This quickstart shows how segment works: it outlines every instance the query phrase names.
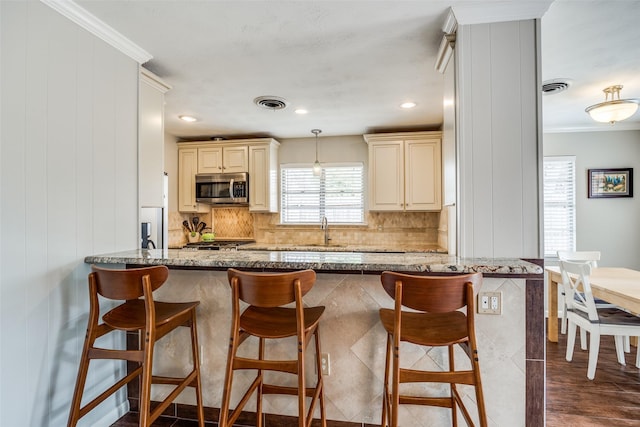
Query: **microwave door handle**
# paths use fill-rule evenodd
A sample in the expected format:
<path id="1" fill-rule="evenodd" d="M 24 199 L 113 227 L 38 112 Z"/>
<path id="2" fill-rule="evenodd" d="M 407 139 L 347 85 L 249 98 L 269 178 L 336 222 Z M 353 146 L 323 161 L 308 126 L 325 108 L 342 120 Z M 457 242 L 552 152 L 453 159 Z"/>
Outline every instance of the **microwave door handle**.
<path id="1" fill-rule="evenodd" d="M 230 179 L 229 189 L 230 197 L 233 200 L 231 201 L 235 201 L 234 192 L 233 188 L 234 188 L 234 178 Z"/>

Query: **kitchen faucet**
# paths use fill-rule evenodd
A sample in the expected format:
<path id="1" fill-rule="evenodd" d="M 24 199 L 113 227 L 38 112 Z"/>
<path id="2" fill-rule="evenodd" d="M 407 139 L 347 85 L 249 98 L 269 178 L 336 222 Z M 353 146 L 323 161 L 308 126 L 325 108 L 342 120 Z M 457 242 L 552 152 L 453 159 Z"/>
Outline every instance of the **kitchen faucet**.
<path id="1" fill-rule="evenodd" d="M 321 225 L 320 228 L 325 231 L 324 232 L 324 245 L 328 245 L 331 238 L 329 238 L 329 230 L 328 221 L 326 217 L 327 216 L 323 216 L 321 221 Z"/>

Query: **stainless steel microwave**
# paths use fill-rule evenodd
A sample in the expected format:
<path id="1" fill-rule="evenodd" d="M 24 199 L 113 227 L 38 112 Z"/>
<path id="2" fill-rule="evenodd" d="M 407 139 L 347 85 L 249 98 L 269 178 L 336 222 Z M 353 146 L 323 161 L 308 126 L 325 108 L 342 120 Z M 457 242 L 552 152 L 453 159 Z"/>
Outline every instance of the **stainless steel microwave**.
<path id="1" fill-rule="evenodd" d="M 248 205 L 249 199 L 249 182 L 247 173 L 215 173 L 211 174 L 196 174 L 195 188 L 196 202 L 201 203 L 228 205 Z"/>

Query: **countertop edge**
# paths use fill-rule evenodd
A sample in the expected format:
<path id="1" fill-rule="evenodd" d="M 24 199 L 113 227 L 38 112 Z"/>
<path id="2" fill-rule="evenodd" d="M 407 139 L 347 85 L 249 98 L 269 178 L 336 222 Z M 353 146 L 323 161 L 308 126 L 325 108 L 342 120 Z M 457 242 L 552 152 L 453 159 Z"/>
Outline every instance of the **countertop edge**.
<path id="1" fill-rule="evenodd" d="M 254 251 L 217 252 L 211 251 L 154 250 L 140 249 L 107 254 L 85 256 L 84 263 L 95 264 L 165 265 L 171 268 L 210 269 L 242 268 L 263 270 L 312 269 L 317 271 L 330 272 L 374 273 L 387 270 L 403 272 L 428 273 L 456 273 L 460 274 L 479 272 L 484 274 L 512 276 L 541 276 L 544 271 L 542 267 L 528 260 L 517 258 L 460 258 L 455 256 L 426 253 L 376 253 L 336 252 Z"/>

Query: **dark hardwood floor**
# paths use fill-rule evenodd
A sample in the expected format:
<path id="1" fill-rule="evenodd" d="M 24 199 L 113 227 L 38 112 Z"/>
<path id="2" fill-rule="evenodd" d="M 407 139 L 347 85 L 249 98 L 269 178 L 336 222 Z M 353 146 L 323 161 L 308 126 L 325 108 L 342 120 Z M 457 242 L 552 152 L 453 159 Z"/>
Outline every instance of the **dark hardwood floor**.
<path id="1" fill-rule="evenodd" d="M 630 353 L 626 353 L 626 367 L 617 363 L 613 337 L 607 336 L 602 338 L 595 377 L 593 381 L 587 380 L 588 351 L 580 350 L 579 340 L 577 336 L 572 363 L 565 360 L 566 344 L 566 335 L 560 334 L 558 343 L 547 342 L 546 386 L 547 390 L 546 423 L 547 427 L 587 427 L 604 426 L 611 427 L 640 426 L 640 370 L 635 367 L 636 348 L 632 345 Z"/>
<path id="2" fill-rule="evenodd" d="M 618 365 L 612 337 L 602 337 L 595 379 L 591 381 L 586 378 L 588 358 L 588 352 L 580 350 L 578 341 L 574 353 L 573 362 L 565 361 L 566 335 L 560 334 L 559 343 L 547 342 L 547 357 L 546 376 L 547 396 L 546 423 L 547 427 L 622 427 L 633 426 L 640 427 L 640 370 L 635 367 L 636 348 L 632 346 L 631 353 L 626 353 L 626 366 Z M 197 422 L 181 419 L 162 417 L 152 425 L 160 427 L 188 427 L 197 426 Z M 137 414 L 129 413 L 122 418 L 112 427 L 126 427 L 137 426 Z M 216 427 L 217 414 L 206 413 L 207 427 Z M 267 420 L 266 426 L 277 427 L 290 424 L 281 421 Z M 349 423 L 329 423 L 333 427 L 352 425 Z M 237 426 L 253 425 L 252 421 Z"/>

